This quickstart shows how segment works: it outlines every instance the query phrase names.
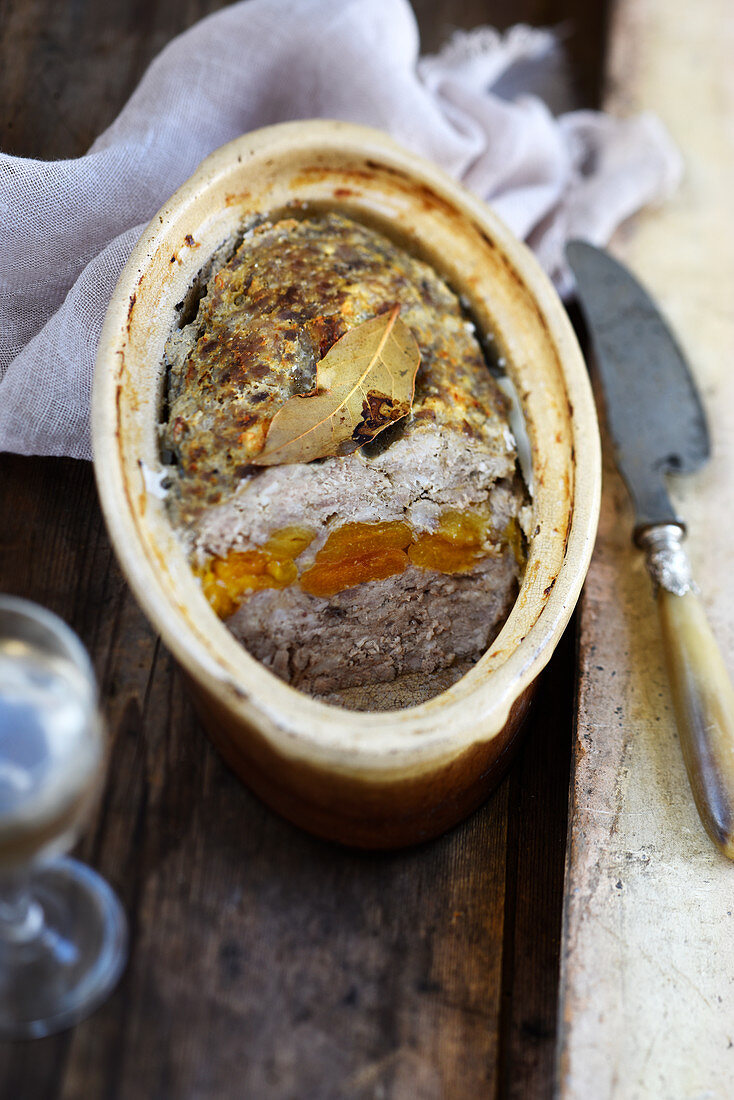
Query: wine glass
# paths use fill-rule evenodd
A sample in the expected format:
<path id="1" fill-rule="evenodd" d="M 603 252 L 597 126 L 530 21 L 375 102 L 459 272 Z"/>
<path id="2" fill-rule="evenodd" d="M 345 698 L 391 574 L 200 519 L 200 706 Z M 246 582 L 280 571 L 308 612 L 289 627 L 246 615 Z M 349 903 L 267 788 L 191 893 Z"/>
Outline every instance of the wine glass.
<path id="1" fill-rule="evenodd" d="M 116 984 L 127 958 L 127 925 L 119 901 L 105 881 L 87 866 L 62 856 L 73 844 L 101 786 L 104 761 L 104 731 L 97 705 L 95 681 L 91 663 L 79 639 L 55 614 L 25 600 L 0 596 L 0 1035 L 7 1038 L 40 1037 L 73 1025 L 99 1005 Z"/>

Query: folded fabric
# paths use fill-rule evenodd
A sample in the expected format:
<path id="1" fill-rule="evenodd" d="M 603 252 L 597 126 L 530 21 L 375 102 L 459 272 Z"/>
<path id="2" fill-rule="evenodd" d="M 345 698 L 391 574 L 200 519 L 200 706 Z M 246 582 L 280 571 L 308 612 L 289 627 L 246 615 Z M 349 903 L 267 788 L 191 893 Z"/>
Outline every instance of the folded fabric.
<path id="1" fill-rule="evenodd" d="M 488 28 L 456 35 L 440 54 L 420 60 L 416 22 L 408 0 L 246 0 L 205 19 L 171 42 L 154 61 L 117 119 L 81 158 L 53 163 L 0 155 L 0 211 L 4 225 L 0 260 L 0 450 L 90 458 L 89 407 L 93 362 L 105 312 L 118 275 L 146 223 L 205 156 L 222 144 L 253 128 L 296 118 L 331 117 L 381 127 L 406 146 L 440 165 L 489 202 L 517 235 L 527 240 L 561 291 L 568 289 L 562 246 L 571 235 L 604 244 L 620 222 L 648 202 L 661 199 L 674 187 L 680 172 L 679 158 L 659 123 L 649 115 L 625 121 L 587 110 L 553 115 L 548 98 L 557 87 L 558 48 L 551 33 L 518 26 L 503 36 Z"/>

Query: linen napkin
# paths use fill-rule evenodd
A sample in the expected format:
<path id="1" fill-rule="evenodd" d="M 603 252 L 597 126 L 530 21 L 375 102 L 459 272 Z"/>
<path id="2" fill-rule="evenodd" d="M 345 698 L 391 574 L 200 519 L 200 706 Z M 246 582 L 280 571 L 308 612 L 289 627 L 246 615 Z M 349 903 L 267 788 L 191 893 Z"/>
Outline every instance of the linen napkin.
<path id="1" fill-rule="evenodd" d="M 561 250 L 571 235 L 603 245 L 621 222 L 646 203 L 663 198 L 677 184 L 680 161 L 661 125 L 649 115 L 621 121 L 590 110 L 553 114 L 549 97 L 558 90 L 558 46 L 552 33 L 517 26 L 503 36 L 488 28 L 456 35 L 439 54 L 420 60 L 416 21 L 408 0 L 246 0 L 207 18 L 171 42 L 153 62 L 117 119 L 81 158 L 51 162 L 0 155 L 0 213 L 3 229 L 0 261 L 0 451 L 90 458 L 89 410 L 92 369 L 105 312 L 120 271 L 149 219 L 214 148 L 253 128 L 296 118 L 330 117 L 382 127 L 405 146 L 436 162 L 491 204 L 518 237 L 526 239 L 562 292 L 570 285 Z"/>

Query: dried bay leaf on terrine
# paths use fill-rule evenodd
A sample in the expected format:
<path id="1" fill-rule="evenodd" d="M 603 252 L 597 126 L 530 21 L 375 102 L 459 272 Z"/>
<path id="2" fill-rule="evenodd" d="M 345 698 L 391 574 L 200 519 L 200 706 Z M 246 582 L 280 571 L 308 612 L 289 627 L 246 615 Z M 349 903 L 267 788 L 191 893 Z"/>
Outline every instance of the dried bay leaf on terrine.
<path id="1" fill-rule="evenodd" d="M 400 305 L 348 331 L 336 341 L 317 365 L 314 393 L 291 397 L 275 414 L 270 424 L 264 448 L 252 461 L 258 466 L 306 462 L 335 455 L 347 455 L 373 439 L 387 427 L 409 413 L 413 399 L 416 373 L 420 363 L 420 351 L 412 333 L 399 319 Z"/>

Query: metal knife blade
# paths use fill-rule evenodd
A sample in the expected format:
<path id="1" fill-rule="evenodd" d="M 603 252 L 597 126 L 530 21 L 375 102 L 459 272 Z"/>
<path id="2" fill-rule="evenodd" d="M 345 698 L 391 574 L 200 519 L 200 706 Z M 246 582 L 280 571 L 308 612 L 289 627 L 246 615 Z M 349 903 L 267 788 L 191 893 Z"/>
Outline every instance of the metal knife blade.
<path id="1" fill-rule="evenodd" d="M 592 337 L 617 462 L 636 506 L 635 541 L 645 550 L 647 566 L 654 583 L 665 658 L 684 760 L 697 809 L 707 832 L 723 854 L 734 861 L 734 687 L 700 602 L 683 545 L 685 528 L 674 511 L 665 487 L 665 472 L 693 472 L 710 457 L 709 436 L 702 405 L 681 350 L 650 296 L 626 269 L 605 252 L 583 242 L 571 242 L 565 251 L 576 278 L 578 299 Z"/>
<path id="2" fill-rule="evenodd" d="M 710 444 L 705 414 L 683 353 L 656 305 L 630 272 L 605 252 L 583 241 L 572 241 L 565 252 L 576 277 L 577 295 L 592 338 L 606 409 L 606 418 L 615 448 L 617 463 L 635 504 L 637 531 L 659 524 L 682 524 L 669 500 L 664 473 L 692 473 L 710 458 Z"/>

